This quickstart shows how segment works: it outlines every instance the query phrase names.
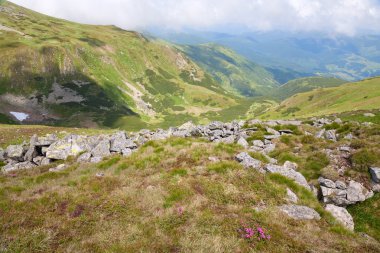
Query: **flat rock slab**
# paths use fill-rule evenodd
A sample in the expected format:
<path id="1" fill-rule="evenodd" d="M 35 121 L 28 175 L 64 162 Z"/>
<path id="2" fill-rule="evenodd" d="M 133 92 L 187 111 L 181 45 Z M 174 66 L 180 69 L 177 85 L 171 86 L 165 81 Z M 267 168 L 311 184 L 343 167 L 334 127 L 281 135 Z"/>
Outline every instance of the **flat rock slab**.
<path id="1" fill-rule="evenodd" d="M 297 220 L 320 220 L 321 218 L 318 212 L 311 208 L 306 206 L 292 205 L 282 205 L 284 206 L 280 206 L 279 209 L 290 217 Z"/>

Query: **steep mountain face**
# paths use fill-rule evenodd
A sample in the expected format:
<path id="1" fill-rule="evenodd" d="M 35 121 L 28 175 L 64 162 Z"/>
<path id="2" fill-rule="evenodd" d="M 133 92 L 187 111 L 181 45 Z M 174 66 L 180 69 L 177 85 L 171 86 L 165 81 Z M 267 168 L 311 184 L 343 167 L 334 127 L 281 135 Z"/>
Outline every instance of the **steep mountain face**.
<path id="1" fill-rule="evenodd" d="M 348 83 L 337 87 L 325 88 L 318 88 L 308 92 L 296 94 L 285 100 L 279 105 L 274 107 L 270 110 L 262 115 L 260 116 L 263 118 L 295 118 L 318 116 L 360 110 L 370 110 L 380 108 L 380 78 L 378 77 L 352 83 Z"/>
<path id="2" fill-rule="evenodd" d="M 252 97 L 271 94 L 275 88 L 277 88 L 279 84 L 274 78 L 272 74 L 264 68 L 259 65 L 252 62 L 234 52 L 234 51 L 222 46 L 215 44 L 203 44 L 193 46 L 189 45 L 180 47 L 191 59 L 197 63 L 204 69 L 213 76 L 216 81 L 221 84 L 224 89 L 231 91 L 239 95 L 247 97 Z"/>
<path id="3" fill-rule="evenodd" d="M 335 87 L 346 83 L 346 81 L 336 78 L 320 77 L 309 77 L 292 80 L 282 85 L 272 92 L 272 96 L 277 98 L 283 100 L 296 94 L 299 93 L 310 91 L 317 88 L 322 88 Z"/>
<path id="4" fill-rule="evenodd" d="M 328 35 L 310 33 L 296 34 L 280 32 L 245 33 L 237 35 L 207 32 L 173 33 L 156 30 L 151 32 L 156 35 L 177 43 L 195 45 L 208 42 L 213 42 L 230 48 L 254 62 L 258 62 L 274 74 L 278 81 L 283 83 L 296 78 L 315 74 L 332 75 L 339 78 L 351 81 L 380 75 L 380 36 L 373 35 L 349 37 L 345 36 L 338 36 L 332 37 Z"/>
<path id="5" fill-rule="evenodd" d="M 138 33 L 123 30 L 113 26 L 99 26 L 83 25 L 46 16 L 26 9 L 5 1 L 0 6 L 0 119 L 15 120 L 15 112 L 24 113 L 28 117 L 22 122 L 83 126 L 93 126 L 100 125 L 132 128 L 145 126 L 146 122 L 153 124 L 159 124 L 166 121 L 195 117 L 203 113 L 220 110 L 236 104 L 234 97 L 217 85 L 215 81 L 199 67 L 178 50 L 162 42 L 150 41 Z"/>

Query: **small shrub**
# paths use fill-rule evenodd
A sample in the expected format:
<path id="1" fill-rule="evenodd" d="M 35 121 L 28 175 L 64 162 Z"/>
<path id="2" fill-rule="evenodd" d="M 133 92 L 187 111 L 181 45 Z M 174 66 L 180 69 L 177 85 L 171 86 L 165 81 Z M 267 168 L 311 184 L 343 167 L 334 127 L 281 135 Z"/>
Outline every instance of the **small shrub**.
<path id="1" fill-rule="evenodd" d="M 365 149 L 363 149 L 353 154 L 351 160 L 353 164 L 354 169 L 364 172 L 368 170 L 368 168 L 376 162 L 378 158 L 377 157 L 375 153 L 371 150 Z"/>
<path id="2" fill-rule="evenodd" d="M 325 129 L 328 130 L 338 129 L 340 128 L 340 124 L 336 122 L 334 122 L 330 124 L 325 126 Z"/>
<path id="3" fill-rule="evenodd" d="M 351 148 L 356 149 L 364 148 L 366 146 L 366 142 L 362 140 L 356 139 L 352 140 L 352 141 L 350 145 Z"/>
<path id="4" fill-rule="evenodd" d="M 302 136 L 301 141 L 302 144 L 312 144 L 318 141 L 316 139 L 314 136 L 310 135 L 304 135 L 306 136 Z"/>

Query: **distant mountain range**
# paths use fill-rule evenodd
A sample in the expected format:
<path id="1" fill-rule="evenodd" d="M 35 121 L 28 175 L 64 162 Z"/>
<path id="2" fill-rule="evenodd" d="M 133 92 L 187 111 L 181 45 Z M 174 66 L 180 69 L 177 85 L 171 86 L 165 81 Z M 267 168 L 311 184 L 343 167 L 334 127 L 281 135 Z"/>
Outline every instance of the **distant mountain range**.
<path id="1" fill-rule="evenodd" d="M 121 128 L 132 130 L 153 127 L 167 127 L 181 124 L 189 120 L 200 123 L 212 120 L 230 120 L 265 113 L 285 99 L 292 99 L 298 94 L 316 89 L 339 86 L 351 80 L 380 74 L 379 36 L 368 36 L 330 39 L 322 36 L 294 35 L 275 33 L 232 35 L 213 33 L 167 33 L 156 31 L 154 35 L 161 36 L 169 42 L 153 36 L 124 30 L 114 26 L 85 25 L 46 16 L 2 0 L 0 9 L 0 123 L 44 124 L 68 126 Z"/>
<path id="2" fill-rule="evenodd" d="M 250 60 L 264 66 L 278 76 L 276 78 L 281 84 L 298 77 L 315 75 L 315 74 L 344 79 L 348 81 L 352 81 L 380 75 L 380 36 L 376 35 L 369 35 L 352 37 L 342 36 L 331 36 L 322 34 L 308 33 L 263 32 L 259 33 L 245 33 L 237 35 L 209 32 L 203 32 L 193 31 L 177 33 L 169 32 L 156 29 L 148 32 L 149 34 L 163 38 L 174 43 L 190 45 L 197 45 L 205 43 L 214 43 L 228 47 Z"/>

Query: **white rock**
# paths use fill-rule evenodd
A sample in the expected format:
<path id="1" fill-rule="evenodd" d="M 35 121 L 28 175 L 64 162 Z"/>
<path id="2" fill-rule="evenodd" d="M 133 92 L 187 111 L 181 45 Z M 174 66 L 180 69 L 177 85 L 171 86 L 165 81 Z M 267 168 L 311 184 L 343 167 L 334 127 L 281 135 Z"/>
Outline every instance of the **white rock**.
<path id="1" fill-rule="evenodd" d="M 325 209 L 332 214 L 332 216 L 344 226 L 348 229 L 352 231 L 354 230 L 354 222 L 352 217 L 346 209 L 342 207 L 336 206 L 331 204 L 327 204 Z"/>

